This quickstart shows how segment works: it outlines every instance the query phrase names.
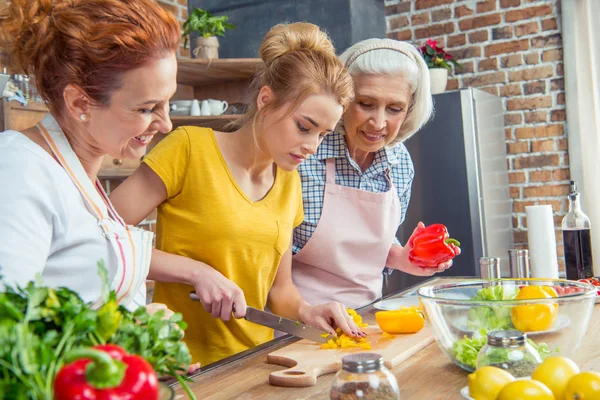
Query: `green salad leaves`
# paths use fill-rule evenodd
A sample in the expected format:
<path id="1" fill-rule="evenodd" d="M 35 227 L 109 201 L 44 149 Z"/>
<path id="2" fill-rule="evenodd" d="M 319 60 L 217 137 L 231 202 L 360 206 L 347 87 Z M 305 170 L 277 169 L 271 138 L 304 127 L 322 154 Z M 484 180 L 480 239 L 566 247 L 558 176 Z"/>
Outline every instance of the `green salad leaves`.
<path id="1" fill-rule="evenodd" d="M 477 356 L 482 347 L 487 343 L 487 332 L 494 330 L 501 330 L 514 329 L 511 318 L 511 306 L 493 305 L 488 306 L 474 306 L 468 311 L 467 322 L 467 331 L 473 331 L 472 337 L 466 335 L 461 339 L 455 341 L 452 346 L 452 351 L 457 361 L 466 367 L 473 370 L 476 368 L 476 364 Z M 477 295 L 471 298 L 471 300 L 498 301 L 514 299 L 519 294 L 519 289 L 499 285 L 495 286 L 489 286 L 478 290 Z M 551 351 L 545 342 L 537 344 L 530 339 L 527 340 L 538 352 L 543 359 L 550 355 Z M 508 361 L 507 352 L 499 351 L 493 355 L 495 360 L 499 363 Z"/>
<path id="2" fill-rule="evenodd" d="M 74 346 L 88 346 L 110 343 L 123 347 L 127 352 L 140 355 L 148 360 L 158 375 L 175 375 L 191 398 L 195 398 L 187 386 L 185 374 L 191 361 L 190 353 L 185 343 L 181 341 L 186 324 L 182 321 L 181 314 L 176 314 L 169 319 L 164 319 L 164 310 L 151 315 L 142 306 L 133 313 L 117 304 L 115 293 L 108 290 L 105 267 L 99 262 L 99 271 L 104 283 L 104 305 L 95 311 L 74 292 L 66 288 L 51 289 L 30 281 L 24 288 L 5 285 L 4 293 L 0 293 L 0 400 L 53 400 L 53 378 L 63 365 L 63 355 Z"/>
<path id="3" fill-rule="evenodd" d="M 505 306 L 477 306 L 471 308 L 468 313 L 467 328 L 473 331 L 477 331 L 481 329 L 489 330 L 502 329 L 512 329 L 511 312 L 511 307 Z M 518 288 L 510 292 L 503 286 L 489 286 L 478 291 L 477 295 L 472 298 L 472 300 L 480 300 L 487 301 L 492 300 L 497 301 L 514 299 L 518 293 Z"/>

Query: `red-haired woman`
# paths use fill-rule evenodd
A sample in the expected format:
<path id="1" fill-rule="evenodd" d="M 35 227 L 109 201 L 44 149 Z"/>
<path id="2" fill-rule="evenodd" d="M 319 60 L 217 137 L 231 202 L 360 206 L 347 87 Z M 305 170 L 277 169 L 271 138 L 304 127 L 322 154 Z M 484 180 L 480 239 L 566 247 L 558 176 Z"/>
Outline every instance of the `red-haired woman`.
<path id="1" fill-rule="evenodd" d="M 152 233 L 126 225 L 113 208 L 97 179 L 98 170 L 105 155 L 122 158 L 139 158 L 145 154 L 147 145 L 156 133 L 170 131 L 172 127 L 168 114 L 168 101 L 176 89 L 176 53 L 180 32 L 177 20 L 152 0 L 89 0 L 83 1 L 13 0 L 6 3 L 0 12 L 0 32 L 3 50 L 9 54 L 16 72 L 30 75 L 51 112 L 37 125 L 21 132 L 5 131 L 0 134 L 0 271 L 7 283 L 23 285 L 40 273 L 43 285 L 67 287 L 78 292 L 84 300 L 100 306 L 102 282 L 97 270 L 97 260 L 104 260 L 112 289 L 116 291 L 120 303 L 131 309 L 145 304 L 145 284 L 152 246 Z"/>

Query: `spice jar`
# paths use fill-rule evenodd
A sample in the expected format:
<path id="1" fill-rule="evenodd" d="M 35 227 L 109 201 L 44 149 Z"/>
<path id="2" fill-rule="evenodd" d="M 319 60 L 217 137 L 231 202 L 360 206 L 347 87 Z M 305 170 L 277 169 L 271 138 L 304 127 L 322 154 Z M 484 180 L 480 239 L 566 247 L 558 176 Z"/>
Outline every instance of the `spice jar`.
<path id="1" fill-rule="evenodd" d="M 400 396 L 398 384 L 394 376 L 384 365 L 382 356 L 374 353 L 358 353 L 343 357 L 342 362 L 342 369 L 337 373 L 330 391 L 330 400 L 399 400 Z"/>
<path id="2" fill-rule="evenodd" d="M 503 369 L 512 374 L 515 378 L 522 377 L 527 377 L 531 375 L 533 371 L 542 361 L 540 356 L 536 349 L 527 341 L 527 334 L 516 330 L 492 330 L 487 335 L 487 344 L 480 351 L 478 355 L 476 367 L 478 369 L 484 366 L 493 366 Z"/>

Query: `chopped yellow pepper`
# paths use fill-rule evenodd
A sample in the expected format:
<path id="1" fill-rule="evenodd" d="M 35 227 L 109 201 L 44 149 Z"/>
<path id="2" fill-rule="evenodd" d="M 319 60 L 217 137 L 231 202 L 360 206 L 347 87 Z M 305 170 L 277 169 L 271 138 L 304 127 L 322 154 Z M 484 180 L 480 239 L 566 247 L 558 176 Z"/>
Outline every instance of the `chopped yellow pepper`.
<path id="1" fill-rule="evenodd" d="M 321 345 L 322 349 L 356 348 L 361 348 L 367 350 L 371 349 L 370 343 L 366 341 L 366 338 L 355 338 L 348 336 L 342 332 L 341 328 L 336 328 L 336 338 L 331 338 L 325 343 Z M 363 328 L 368 326 L 368 323 L 363 323 L 362 318 L 354 309 L 347 309 L 348 314 L 352 317 L 353 321 L 357 324 L 358 327 Z M 329 335 L 325 334 L 321 336 L 327 337 Z"/>
<path id="2" fill-rule="evenodd" d="M 424 327 L 424 318 L 418 307 L 403 307 L 397 310 L 383 311 L 376 312 L 375 315 L 377 322 L 381 330 L 389 334 L 410 333 L 416 333 Z"/>
<path id="3" fill-rule="evenodd" d="M 511 315 L 512 322 L 515 328 L 523 332 L 529 332 L 542 331 L 550 329 L 556 317 L 558 308 L 558 304 L 530 304 L 528 305 L 516 306 L 512 308 Z M 558 296 L 553 288 L 545 286 L 522 286 L 519 292 L 515 299 L 540 299 L 556 297 Z"/>

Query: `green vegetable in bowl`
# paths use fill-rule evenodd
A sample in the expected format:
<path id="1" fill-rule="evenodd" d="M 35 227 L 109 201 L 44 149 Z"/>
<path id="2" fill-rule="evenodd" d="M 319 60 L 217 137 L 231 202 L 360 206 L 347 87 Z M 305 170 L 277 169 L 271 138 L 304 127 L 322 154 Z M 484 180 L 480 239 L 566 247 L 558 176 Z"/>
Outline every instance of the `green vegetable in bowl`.
<path id="1" fill-rule="evenodd" d="M 467 328 L 472 331 L 477 331 L 481 329 L 489 330 L 502 329 L 508 329 L 512 328 L 511 311 L 511 307 L 507 306 L 475 306 L 468 311 Z M 491 286 L 478 290 L 478 294 L 470 300 L 489 301 L 512 300 L 517 296 L 519 289 L 517 288 L 513 291 L 505 290 L 505 286 Z"/>
<path id="2" fill-rule="evenodd" d="M 453 343 L 452 349 L 454 356 L 458 362 L 475 371 L 477 358 L 479 352 L 487 342 L 487 331 L 484 329 L 480 329 L 471 337 L 465 336 Z M 543 360 L 551 354 L 551 350 L 546 343 L 541 343 L 537 344 L 532 340 L 528 338 L 527 340 L 529 344 L 533 346 Z M 494 360 L 493 363 L 500 363 L 510 361 L 508 358 L 508 349 L 505 351 L 500 349 L 495 351 L 491 356 Z"/>
<path id="3" fill-rule="evenodd" d="M 479 330 L 471 337 L 465 336 L 461 339 L 453 343 L 452 348 L 453 353 L 457 361 L 465 366 L 474 370 L 476 365 L 477 356 L 482 347 L 487 343 L 487 332 L 483 329 Z"/>

